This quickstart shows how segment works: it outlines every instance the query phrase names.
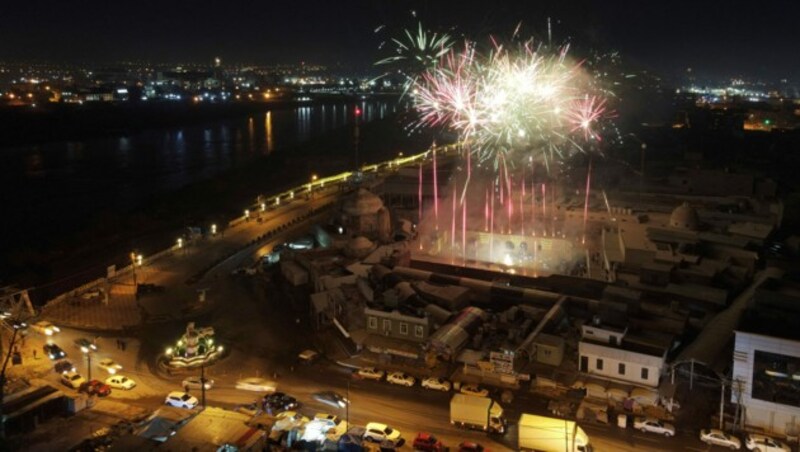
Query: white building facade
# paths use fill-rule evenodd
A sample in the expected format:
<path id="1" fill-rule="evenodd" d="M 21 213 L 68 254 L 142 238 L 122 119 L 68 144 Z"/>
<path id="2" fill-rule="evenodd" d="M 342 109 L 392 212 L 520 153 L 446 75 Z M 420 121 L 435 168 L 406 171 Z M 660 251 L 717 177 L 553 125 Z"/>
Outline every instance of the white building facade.
<path id="1" fill-rule="evenodd" d="M 800 341 L 736 330 L 733 360 L 731 404 L 741 404 L 744 418 L 743 422 L 746 427 L 762 429 L 770 434 L 796 436 L 800 431 L 800 357 Z"/>

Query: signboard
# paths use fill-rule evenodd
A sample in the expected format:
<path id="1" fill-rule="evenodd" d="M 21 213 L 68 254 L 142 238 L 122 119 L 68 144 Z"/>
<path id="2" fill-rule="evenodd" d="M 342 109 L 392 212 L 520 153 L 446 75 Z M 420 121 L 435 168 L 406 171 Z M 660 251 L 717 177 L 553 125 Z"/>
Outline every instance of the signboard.
<path id="1" fill-rule="evenodd" d="M 509 374 L 514 374 L 514 368 L 513 364 L 514 358 L 514 352 L 510 351 L 503 351 L 499 352 L 490 352 L 490 361 L 492 364 L 495 372 Z"/>

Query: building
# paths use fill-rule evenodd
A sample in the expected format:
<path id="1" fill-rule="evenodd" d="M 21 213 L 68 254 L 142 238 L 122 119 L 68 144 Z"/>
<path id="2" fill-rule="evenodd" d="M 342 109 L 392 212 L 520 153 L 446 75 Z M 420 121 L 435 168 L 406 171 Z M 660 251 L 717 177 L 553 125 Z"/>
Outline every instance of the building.
<path id="1" fill-rule="evenodd" d="M 794 436 L 800 435 L 800 335 L 796 320 L 800 314 L 800 284 L 779 279 L 769 279 L 755 292 L 754 307 L 745 312 L 735 333 L 735 343 L 733 357 L 731 403 L 741 405 L 741 417 L 738 421 L 748 428 L 761 429 L 772 434 Z"/>
<path id="2" fill-rule="evenodd" d="M 663 340 L 633 336 L 629 334 L 627 326 L 610 322 L 603 323 L 597 316 L 590 325 L 582 325 L 582 338 L 579 343 L 579 370 L 584 373 L 613 380 L 626 382 L 641 386 L 655 387 L 659 385 L 661 375 L 666 365 L 666 355 L 668 348 L 664 346 Z"/>
<path id="3" fill-rule="evenodd" d="M 431 326 L 430 321 L 427 315 L 414 315 L 401 312 L 397 310 L 380 310 L 367 307 L 364 312 L 366 317 L 366 329 L 369 333 L 376 334 L 396 339 L 403 339 L 421 343 L 426 341 L 429 337 Z"/>

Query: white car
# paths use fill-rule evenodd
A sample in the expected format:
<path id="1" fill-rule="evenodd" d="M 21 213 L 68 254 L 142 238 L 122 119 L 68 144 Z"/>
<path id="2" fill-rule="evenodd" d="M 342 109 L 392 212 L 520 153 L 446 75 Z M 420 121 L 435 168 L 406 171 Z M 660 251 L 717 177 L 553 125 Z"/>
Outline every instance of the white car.
<path id="1" fill-rule="evenodd" d="M 450 381 L 444 379 L 440 377 L 429 377 L 422 380 L 421 385 L 424 388 L 446 392 L 450 390 L 452 386 Z"/>
<path id="2" fill-rule="evenodd" d="M 395 444 L 400 440 L 401 436 L 400 431 L 391 428 L 385 424 L 373 422 L 366 424 L 366 430 L 363 436 L 364 439 L 370 441 L 380 443 L 385 441 L 389 441 Z"/>
<path id="3" fill-rule="evenodd" d="M 416 381 L 414 377 L 409 375 L 402 372 L 392 372 L 387 375 L 386 381 L 392 384 L 404 386 L 408 387 L 412 387 Z"/>
<path id="4" fill-rule="evenodd" d="M 74 371 L 70 371 L 62 374 L 60 379 L 63 384 L 73 389 L 79 389 L 83 383 L 87 382 L 81 375 Z"/>
<path id="5" fill-rule="evenodd" d="M 59 332 L 60 332 L 60 328 L 47 321 L 40 321 L 31 325 L 31 328 L 35 331 L 47 336 L 51 336 Z"/>
<path id="6" fill-rule="evenodd" d="M 125 376 L 116 374 L 109 377 L 105 380 L 105 384 L 113 388 L 117 389 L 132 390 L 136 385 L 135 381 Z"/>
<path id="7" fill-rule="evenodd" d="M 760 452 L 790 452 L 791 448 L 786 444 L 767 436 L 758 434 L 751 433 L 746 436 L 745 444 L 747 449 L 752 451 L 756 450 Z"/>
<path id="8" fill-rule="evenodd" d="M 165 404 L 171 406 L 181 408 L 191 409 L 196 407 L 199 402 L 197 398 L 187 393 L 179 391 L 173 391 L 168 394 L 165 400 Z"/>
<path id="9" fill-rule="evenodd" d="M 675 435 L 675 429 L 673 425 L 666 423 L 654 418 L 638 417 L 634 419 L 634 428 L 643 432 L 649 432 L 663 435 L 667 437 L 671 437 Z"/>
<path id="10" fill-rule="evenodd" d="M 186 389 L 202 389 L 203 386 L 205 386 L 205 390 L 210 390 L 214 385 L 214 379 L 205 378 L 204 385 L 201 385 L 201 378 L 197 376 L 191 376 L 193 377 L 188 377 L 182 381 L 182 386 Z"/>
<path id="11" fill-rule="evenodd" d="M 364 367 L 366 368 L 361 368 L 355 373 L 359 378 L 372 380 L 379 381 L 384 377 L 384 371 L 371 367 Z"/>
<path id="12" fill-rule="evenodd" d="M 277 386 L 275 382 L 267 379 L 256 377 L 252 377 L 237 381 L 236 385 L 236 389 L 251 391 L 272 393 L 277 391 Z"/>
<path id="13" fill-rule="evenodd" d="M 460 392 L 464 394 L 482 397 L 486 397 L 489 395 L 489 391 L 485 388 L 481 388 L 479 385 L 473 384 L 466 384 L 461 386 Z"/>
<path id="14" fill-rule="evenodd" d="M 122 366 L 117 363 L 112 359 L 108 358 L 99 361 L 98 366 L 102 369 L 113 375 L 117 373 L 117 371 L 121 370 Z"/>
<path id="15" fill-rule="evenodd" d="M 711 445 L 715 445 L 723 447 L 727 447 L 733 450 L 737 450 L 741 448 L 741 443 L 739 439 L 718 429 L 704 429 L 700 431 L 700 440 L 705 443 Z"/>

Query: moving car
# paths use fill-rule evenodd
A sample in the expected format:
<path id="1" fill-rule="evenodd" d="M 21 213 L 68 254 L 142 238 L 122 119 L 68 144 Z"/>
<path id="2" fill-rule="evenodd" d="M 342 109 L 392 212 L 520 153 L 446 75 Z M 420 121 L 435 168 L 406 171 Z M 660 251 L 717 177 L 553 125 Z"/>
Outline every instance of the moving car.
<path id="1" fill-rule="evenodd" d="M 122 366 L 117 363 L 112 359 L 108 358 L 99 361 L 98 366 L 102 369 L 113 375 L 117 373 L 117 371 L 122 369 Z"/>
<path id="2" fill-rule="evenodd" d="M 69 361 L 67 360 L 62 360 L 55 363 L 54 367 L 55 371 L 59 373 L 64 373 L 70 371 L 71 371 L 75 372 L 76 370 L 75 366 Z"/>
<path id="3" fill-rule="evenodd" d="M 47 336 L 51 336 L 61 331 L 58 327 L 47 321 L 39 321 L 31 325 L 31 328 L 35 331 L 39 333 Z"/>
<path id="4" fill-rule="evenodd" d="M 62 374 L 60 380 L 64 385 L 69 387 L 73 389 L 79 389 L 83 383 L 87 382 L 81 375 L 74 371 L 70 371 Z"/>
<path id="5" fill-rule="evenodd" d="M 182 408 L 191 409 L 197 406 L 199 402 L 197 398 L 192 396 L 188 393 L 177 391 L 173 391 L 168 394 L 165 400 L 165 404 L 170 406 Z"/>
<path id="6" fill-rule="evenodd" d="M 400 431 L 393 429 L 385 424 L 373 422 L 366 424 L 366 431 L 364 434 L 364 439 L 370 441 L 380 443 L 387 441 L 397 444 L 401 437 Z"/>
<path id="7" fill-rule="evenodd" d="M 120 389 L 129 390 L 133 389 L 136 385 L 135 381 L 125 376 L 116 374 L 109 377 L 104 382 L 109 386 L 116 389 Z"/>
<path id="8" fill-rule="evenodd" d="M 325 391 L 312 394 L 312 398 L 317 401 L 337 408 L 345 408 L 349 403 L 348 399 L 333 391 Z"/>
<path id="9" fill-rule="evenodd" d="M 90 351 L 97 351 L 97 347 L 95 343 L 85 338 L 79 338 L 74 341 L 75 346 L 81 350 L 82 352 L 86 353 Z"/>
<path id="10" fill-rule="evenodd" d="M 488 389 L 482 388 L 476 384 L 466 384 L 460 387 L 460 393 L 481 397 L 488 397 L 489 393 Z"/>
<path id="11" fill-rule="evenodd" d="M 65 358 L 67 355 L 58 345 L 54 344 L 44 344 L 43 349 L 44 353 L 52 360 L 56 360 L 58 359 Z"/>
<path id="12" fill-rule="evenodd" d="M 666 423 L 654 418 L 636 417 L 634 420 L 634 428 L 643 432 L 648 432 L 661 434 L 667 437 L 671 437 L 675 435 L 675 429 L 673 425 Z"/>
<path id="13" fill-rule="evenodd" d="M 201 390 L 205 385 L 205 390 L 210 390 L 214 385 L 214 379 L 204 378 L 205 382 L 203 386 L 201 383 L 201 377 L 195 376 L 190 376 L 182 381 L 182 387 L 186 390 L 192 389 L 196 389 Z"/>
<path id="14" fill-rule="evenodd" d="M 422 380 L 421 385 L 423 388 L 435 390 L 439 390 L 445 392 L 450 391 L 451 387 L 452 387 L 451 382 L 440 377 L 429 377 Z"/>
<path id="15" fill-rule="evenodd" d="M 359 378 L 364 379 L 379 381 L 384 377 L 384 371 L 371 367 L 359 368 L 354 375 Z"/>
<path id="16" fill-rule="evenodd" d="M 415 450 L 429 452 L 440 452 L 445 449 L 442 442 L 432 435 L 428 433 L 419 432 L 413 442 L 412 446 Z"/>
<path id="17" fill-rule="evenodd" d="M 737 438 L 718 429 L 704 429 L 700 431 L 700 440 L 706 444 L 727 447 L 733 450 L 737 450 L 741 448 L 741 441 Z"/>
<path id="18" fill-rule="evenodd" d="M 415 382 L 415 378 L 403 372 L 392 372 L 386 376 L 386 381 L 392 384 L 404 386 L 409 387 L 413 386 Z"/>
<path id="19" fill-rule="evenodd" d="M 281 392 L 276 392 L 264 397 L 262 402 L 264 411 L 272 413 L 283 411 L 293 410 L 299 408 L 299 403 L 295 398 Z"/>
<path id="20" fill-rule="evenodd" d="M 313 350 L 305 350 L 298 354 L 298 361 L 303 364 L 309 365 L 314 363 L 319 359 L 320 355 L 319 353 Z"/>
<path id="21" fill-rule="evenodd" d="M 110 387 L 99 380 L 93 379 L 80 385 L 79 391 L 84 392 L 90 395 L 96 395 L 100 397 L 104 397 L 110 395 L 111 391 Z"/>
<path id="22" fill-rule="evenodd" d="M 745 441 L 746 448 L 751 451 L 768 452 L 790 452 L 791 448 L 789 446 L 782 442 L 767 436 L 759 434 L 751 433 L 746 436 Z"/>
<path id="23" fill-rule="evenodd" d="M 236 389 L 252 391 L 263 392 L 275 392 L 277 389 L 277 384 L 273 381 L 258 377 L 250 377 L 252 378 L 247 378 L 237 381 L 236 385 Z"/>

